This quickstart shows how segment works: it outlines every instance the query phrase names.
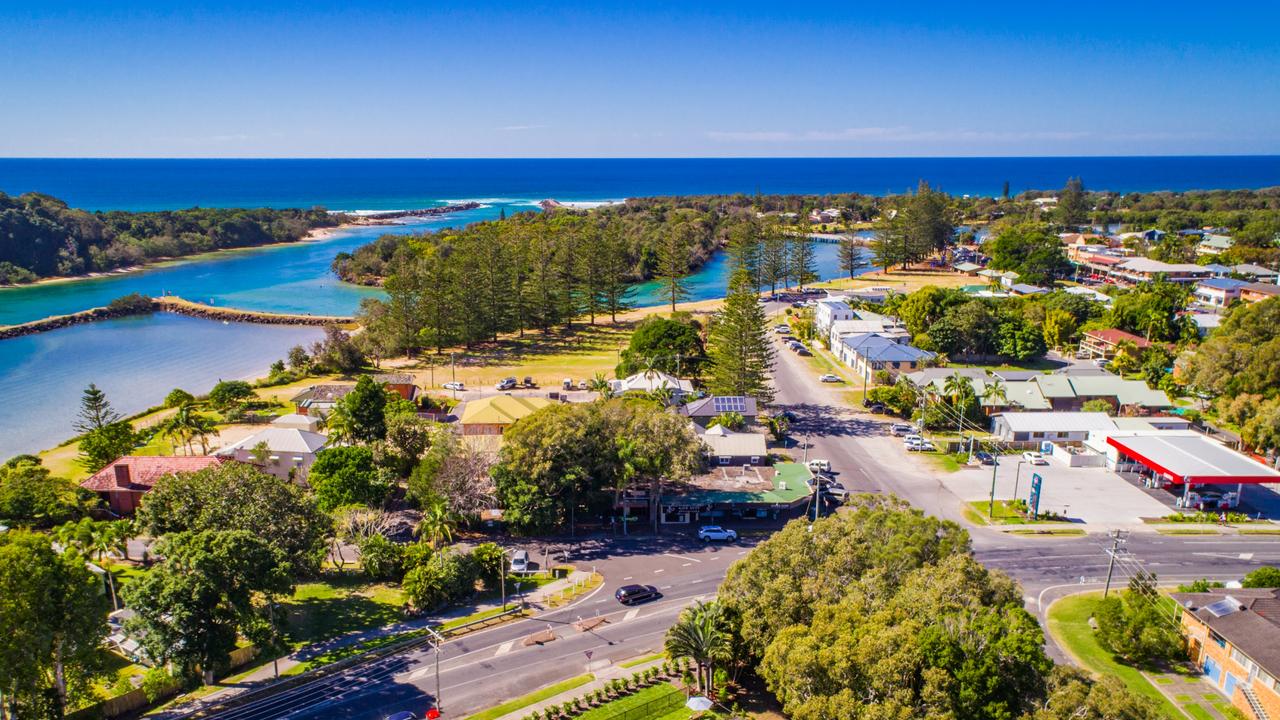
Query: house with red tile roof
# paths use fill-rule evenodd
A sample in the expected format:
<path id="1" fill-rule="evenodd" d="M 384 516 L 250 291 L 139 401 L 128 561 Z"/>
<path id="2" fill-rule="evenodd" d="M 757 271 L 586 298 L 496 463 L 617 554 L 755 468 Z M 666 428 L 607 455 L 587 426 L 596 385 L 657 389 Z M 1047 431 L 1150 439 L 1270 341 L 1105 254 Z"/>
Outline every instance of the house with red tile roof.
<path id="1" fill-rule="evenodd" d="M 1152 344 L 1144 338 L 1122 330 L 1113 328 L 1088 331 L 1084 333 L 1080 346 L 1080 351 L 1094 358 L 1110 358 L 1114 356 L 1120 343 L 1127 341 L 1132 343 L 1140 350 L 1148 347 Z"/>
<path id="2" fill-rule="evenodd" d="M 182 472 L 194 472 L 223 462 L 222 458 L 207 456 L 124 456 L 111 463 L 82 482 L 81 486 L 98 494 L 108 505 L 112 511 L 119 515 L 132 515 L 140 505 L 142 496 L 148 492 L 161 477 Z"/>

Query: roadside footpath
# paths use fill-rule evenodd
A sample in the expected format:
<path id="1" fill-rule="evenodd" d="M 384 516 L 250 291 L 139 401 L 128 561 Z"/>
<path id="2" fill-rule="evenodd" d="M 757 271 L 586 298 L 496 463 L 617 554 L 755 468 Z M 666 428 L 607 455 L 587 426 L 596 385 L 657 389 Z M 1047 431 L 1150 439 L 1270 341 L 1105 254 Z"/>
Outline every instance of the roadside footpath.
<path id="1" fill-rule="evenodd" d="M 240 694 L 269 686 L 279 678 L 300 675 L 309 669 L 306 665 L 324 656 L 341 655 L 343 650 L 350 650 L 352 656 L 360 654 L 362 645 L 389 642 L 400 636 L 472 617 L 483 618 L 501 612 L 501 603 L 492 602 L 462 607 L 441 614 L 348 633 L 326 641 L 305 646 L 275 661 L 270 661 L 246 673 L 224 679 L 215 685 L 218 689 L 162 708 L 146 715 L 151 718 L 175 720 L 226 701 Z M 566 577 L 542 586 L 524 596 L 525 606 L 534 613 L 561 605 L 574 589 L 589 586 L 593 573 L 589 571 L 575 570 Z M 513 608 L 519 605 L 508 597 L 508 605 Z"/>

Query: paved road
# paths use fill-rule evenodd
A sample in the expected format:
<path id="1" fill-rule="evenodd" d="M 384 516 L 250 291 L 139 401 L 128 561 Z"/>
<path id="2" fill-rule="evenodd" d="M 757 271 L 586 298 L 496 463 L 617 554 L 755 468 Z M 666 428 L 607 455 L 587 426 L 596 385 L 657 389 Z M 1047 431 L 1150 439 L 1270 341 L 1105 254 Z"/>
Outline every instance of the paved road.
<path id="1" fill-rule="evenodd" d="M 660 650 L 664 634 L 682 608 L 699 598 L 711 599 L 728 566 L 751 550 L 753 541 L 705 546 L 684 534 L 631 540 L 586 542 L 573 559 L 581 567 L 594 565 L 606 575 L 607 582 L 588 596 L 567 607 L 528 620 L 479 631 L 445 644 L 440 664 L 441 704 L 449 717 L 458 717 L 614 662 Z M 373 720 L 405 708 L 421 713 L 435 698 L 435 652 L 425 647 L 324 685 L 322 692 L 313 690 L 259 711 L 232 711 L 216 716 L 225 720 L 265 720 L 269 718 Z M 661 599 L 630 608 L 619 605 L 612 596 L 617 587 L 631 583 L 652 584 L 664 593 Z M 559 639 L 542 646 L 523 646 L 524 637 L 551 628 Z M 599 615 L 610 622 L 590 632 L 579 632 L 572 623 Z"/>
<path id="2" fill-rule="evenodd" d="M 686 535 L 672 533 L 661 537 L 585 543 L 573 559 L 580 567 L 595 566 L 608 578 L 600 590 L 569 607 L 537 618 L 481 631 L 446 644 L 440 662 L 441 702 L 449 717 L 457 717 L 617 661 L 660 649 L 664 632 L 682 608 L 696 599 L 712 597 L 728 566 L 747 552 L 751 543 L 703 548 Z M 893 492 L 930 514 L 962 522 L 959 500 L 920 457 L 907 455 L 882 421 L 839 403 L 834 388 L 817 382 L 817 373 L 797 355 L 780 348 L 775 378 L 779 402 L 798 415 L 792 433 L 808 445 L 809 456 L 830 459 L 842 483 L 853 492 Z M 1022 582 L 1028 609 L 1040 615 L 1052 600 L 1074 591 L 1100 586 L 1107 573 L 1109 539 L 1102 534 L 1079 538 L 1040 538 L 1011 536 L 983 528 L 971 528 L 976 557 L 986 565 L 1003 570 Z M 375 720 L 401 709 L 420 711 L 429 705 L 435 693 L 435 655 L 428 649 L 409 652 L 356 675 L 326 684 L 325 690 L 259 713 L 227 713 L 224 720 L 263 720 L 267 718 Z M 1261 564 L 1280 564 L 1280 540 L 1245 536 L 1180 537 L 1132 534 L 1126 545 L 1127 554 L 1116 570 L 1117 585 L 1142 566 L 1168 581 L 1188 581 L 1196 578 L 1235 579 Z M 618 586 L 631 583 L 653 584 L 663 590 L 663 599 L 635 608 L 621 608 L 611 597 Z M 559 639 L 544 646 L 524 647 L 521 639 L 550 625 Z M 571 626 L 576 620 L 600 614 L 611 622 L 592 632 L 581 633 Z"/>

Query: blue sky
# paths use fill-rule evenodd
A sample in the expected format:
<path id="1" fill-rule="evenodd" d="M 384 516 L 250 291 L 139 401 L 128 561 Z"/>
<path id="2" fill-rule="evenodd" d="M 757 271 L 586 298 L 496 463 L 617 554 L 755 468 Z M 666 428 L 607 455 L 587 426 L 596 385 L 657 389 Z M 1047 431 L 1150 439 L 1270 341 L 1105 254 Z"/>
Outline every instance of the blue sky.
<path id="1" fill-rule="evenodd" d="M 540 157 L 1280 154 L 1280 3 L 915 3 L 902 10 L 882 2 L 575 3 L 405 2 L 77 2 L 0 0 L 0 156 L 209 157 Z"/>

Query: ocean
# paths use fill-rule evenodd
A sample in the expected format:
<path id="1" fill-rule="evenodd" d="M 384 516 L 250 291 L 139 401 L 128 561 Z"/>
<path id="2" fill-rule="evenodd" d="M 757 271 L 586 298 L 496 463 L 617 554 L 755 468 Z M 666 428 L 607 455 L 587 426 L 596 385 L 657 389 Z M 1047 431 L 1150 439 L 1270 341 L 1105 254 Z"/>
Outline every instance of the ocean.
<path id="1" fill-rule="evenodd" d="M 1088 188 L 1126 192 L 1280 186 L 1280 156 L 1198 156 L 1166 157 L 683 159 L 500 159 L 306 160 L 0 159 L 0 191 L 12 194 L 34 191 L 52 194 L 85 209 L 159 210 L 199 206 L 258 207 L 323 207 L 342 210 L 406 209 L 474 198 L 529 207 L 541 199 L 596 201 L 658 195 L 729 193 L 898 193 L 915 187 L 921 178 L 952 194 L 997 195 L 1007 180 L 1013 193 L 1031 189 L 1057 189 L 1071 177 L 1081 177 Z"/>

